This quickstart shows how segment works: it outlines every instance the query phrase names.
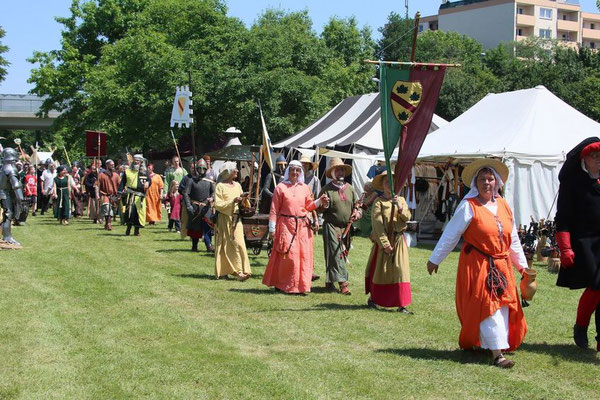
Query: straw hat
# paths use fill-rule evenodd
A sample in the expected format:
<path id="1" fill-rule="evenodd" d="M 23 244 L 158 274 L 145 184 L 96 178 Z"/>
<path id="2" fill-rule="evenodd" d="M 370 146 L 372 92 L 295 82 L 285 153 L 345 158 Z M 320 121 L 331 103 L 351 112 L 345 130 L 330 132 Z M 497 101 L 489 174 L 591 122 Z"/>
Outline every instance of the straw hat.
<path id="1" fill-rule="evenodd" d="M 318 162 L 313 162 L 308 156 L 302 155 L 302 156 L 299 161 L 302 163 L 305 163 L 310 164 L 310 170 L 313 170 L 317 168 L 318 166 Z"/>
<path id="2" fill-rule="evenodd" d="M 383 188 L 384 180 L 388 180 L 388 173 L 386 169 L 385 171 L 378 175 L 373 179 L 372 184 L 373 189 L 378 191 L 382 191 L 385 189 Z M 392 172 L 392 181 L 394 177 L 393 173 Z"/>
<path id="3" fill-rule="evenodd" d="M 344 167 L 345 171 L 345 177 L 349 176 L 352 172 L 352 167 L 349 165 L 344 164 L 342 160 L 339 158 L 332 158 L 329 168 L 326 171 L 326 176 L 331 179 L 333 179 L 332 174 L 333 170 L 337 167 L 341 166 Z"/>
<path id="4" fill-rule="evenodd" d="M 462 180 L 464 184 L 469 187 L 470 186 L 474 176 L 477 174 L 479 170 L 486 167 L 495 170 L 500 177 L 504 183 L 506 183 L 509 173 L 508 167 L 500 161 L 492 158 L 483 158 L 475 161 L 465 167 L 462 173 Z"/>

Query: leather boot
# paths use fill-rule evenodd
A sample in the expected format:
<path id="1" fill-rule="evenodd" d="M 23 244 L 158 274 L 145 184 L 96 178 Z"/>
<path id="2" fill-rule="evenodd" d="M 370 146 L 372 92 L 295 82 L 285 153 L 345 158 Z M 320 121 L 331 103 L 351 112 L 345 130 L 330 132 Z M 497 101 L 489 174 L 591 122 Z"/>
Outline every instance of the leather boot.
<path id="1" fill-rule="evenodd" d="M 112 230 L 111 221 L 111 217 L 109 216 L 107 217 L 105 218 L 107 218 L 106 227 L 107 230 L 110 231 Z"/>
<path id="2" fill-rule="evenodd" d="M 587 331 L 588 327 L 586 326 L 583 327 L 576 324 L 575 324 L 573 328 L 573 336 L 575 344 L 579 347 L 585 349 L 587 349 L 589 345 L 587 334 Z"/>
<path id="3" fill-rule="evenodd" d="M 135 227 L 134 230 L 134 234 L 135 236 L 139 236 L 140 234 L 140 229 L 139 227 Z"/>
<path id="4" fill-rule="evenodd" d="M 124 233 L 128 236 L 130 235 L 131 231 L 131 229 L 132 225 L 127 225 L 126 233 Z"/>

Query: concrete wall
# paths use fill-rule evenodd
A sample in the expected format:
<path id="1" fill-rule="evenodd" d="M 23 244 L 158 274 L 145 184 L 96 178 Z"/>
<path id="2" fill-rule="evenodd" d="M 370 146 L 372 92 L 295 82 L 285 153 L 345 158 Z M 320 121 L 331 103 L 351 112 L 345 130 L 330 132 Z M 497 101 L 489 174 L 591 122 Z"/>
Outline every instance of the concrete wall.
<path id="1" fill-rule="evenodd" d="M 515 3 L 511 3 L 513 2 L 486 7 L 478 8 L 445 14 L 439 14 L 439 29 L 443 31 L 454 31 L 458 33 L 466 35 L 481 42 L 484 48 L 493 48 L 502 42 L 506 42 L 514 40 L 515 36 Z"/>
<path id="2" fill-rule="evenodd" d="M 540 29 L 547 29 L 551 30 L 551 38 L 556 40 L 557 36 L 557 18 L 558 10 L 555 8 L 549 7 L 535 6 L 535 10 L 536 24 L 534 32 L 534 36 L 539 36 Z M 544 19 L 540 17 L 540 12 L 541 8 L 548 8 L 552 10 L 552 19 Z"/>

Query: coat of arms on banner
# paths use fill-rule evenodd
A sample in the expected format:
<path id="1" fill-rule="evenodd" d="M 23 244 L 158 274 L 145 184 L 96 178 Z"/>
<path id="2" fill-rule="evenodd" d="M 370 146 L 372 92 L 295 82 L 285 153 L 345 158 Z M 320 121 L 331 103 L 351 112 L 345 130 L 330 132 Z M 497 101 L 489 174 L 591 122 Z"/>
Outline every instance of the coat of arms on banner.
<path id="1" fill-rule="evenodd" d="M 416 82 L 396 81 L 390 93 L 390 99 L 394 117 L 403 125 L 410 121 L 418 106 L 421 100 L 423 88 L 420 82 Z"/>
<path id="2" fill-rule="evenodd" d="M 192 102 L 190 98 L 192 94 L 187 86 L 182 87 L 176 87 L 176 93 L 175 98 L 172 110 L 170 126 L 173 127 L 177 124 L 180 126 L 188 127 L 193 121 L 193 117 L 192 116 L 193 112 L 191 109 Z"/>

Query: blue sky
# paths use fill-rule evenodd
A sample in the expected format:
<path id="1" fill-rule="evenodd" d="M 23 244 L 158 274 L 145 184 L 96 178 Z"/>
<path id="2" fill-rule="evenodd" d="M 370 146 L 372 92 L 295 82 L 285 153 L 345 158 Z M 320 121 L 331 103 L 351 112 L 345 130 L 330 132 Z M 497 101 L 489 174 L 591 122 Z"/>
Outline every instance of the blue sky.
<path id="1" fill-rule="evenodd" d="M 6 36 L 1 41 L 11 49 L 3 55 L 10 63 L 6 80 L 0 83 L 0 94 L 24 94 L 33 86 L 27 83 L 32 65 L 25 60 L 36 51 L 49 51 L 60 47 L 60 25 L 54 21 L 54 16 L 68 16 L 71 0 L 0 0 L 0 24 L 6 32 Z M 226 0 L 229 7 L 229 15 L 240 18 L 249 27 L 266 8 L 280 8 L 287 11 L 308 9 L 316 31 L 320 32 L 331 16 L 344 17 L 355 16 L 361 26 L 366 25 L 370 26 L 374 37 L 378 37 L 377 29 L 384 24 L 390 12 L 405 13 L 404 1 L 400 0 L 373 1 L 361 0 Z M 424 16 L 436 14 L 441 0 L 409 0 L 409 12 L 411 16 L 418 11 Z M 580 0 L 583 11 L 596 12 L 595 0 Z"/>

